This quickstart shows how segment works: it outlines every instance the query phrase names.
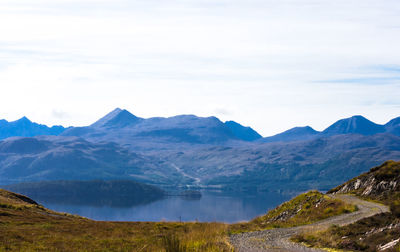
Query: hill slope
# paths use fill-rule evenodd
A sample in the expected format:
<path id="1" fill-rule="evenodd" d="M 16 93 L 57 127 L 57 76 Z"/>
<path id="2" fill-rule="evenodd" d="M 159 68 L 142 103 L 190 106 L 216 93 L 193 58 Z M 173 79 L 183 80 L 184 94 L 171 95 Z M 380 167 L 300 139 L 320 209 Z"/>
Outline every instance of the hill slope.
<path id="1" fill-rule="evenodd" d="M 114 143 L 94 143 L 75 137 L 55 137 L 15 138 L 10 138 L 0 141 L 0 184 L 7 184 L 31 181 L 56 180 L 125 179 L 133 179 L 144 182 L 151 182 L 160 184 L 175 185 L 175 183 L 185 183 L 188 179 L 177 172 L 175 168 L 165 164 L 158 159 L 151 157 L 140 155 L 123 148 Z"/>
<path id="2" fill-rule="evenodd" d="M 313 246 L 324 247 L 356 251 L 399 251 L 400 247 L 400 241 L 399 237 L 400 231 L 400 162 L 388 161 L 381 165 L 373 168 L 369 171 L 331 190 L 330 193 L 351 193 L 363 198 L 380 202 L 390 205 L 391 213 L 385 213 L 366 218 L 347 226 L 341 227 L 335 226 L 330 228 L 326 231 L 317 233 L 313 232 L 300 235 L 295 238 L 298 241 L 307 243 Z"/>

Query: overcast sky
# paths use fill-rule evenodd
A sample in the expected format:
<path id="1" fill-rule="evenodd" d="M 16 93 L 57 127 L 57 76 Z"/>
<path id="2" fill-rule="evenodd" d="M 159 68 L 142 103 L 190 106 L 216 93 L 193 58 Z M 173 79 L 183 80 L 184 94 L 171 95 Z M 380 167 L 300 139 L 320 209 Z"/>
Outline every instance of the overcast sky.
<path id="1" fill-rule="evenodd" d="M 33 121 L 50 125 L 58 124 L 79 126 L 90 124 L 116 107 L 125 108 L 139 117 L 170 116 L 181 114 L 195 114 L 199 116 L 216 116 L 223 120 L 233 120 L 255 129 L 265 136 L 271 135 L 295 126 L 309 125 L 318 130 L 323 129 L 338 119 L 360 114 L 378 123 L 384 123 L 400 114 L 400 0 L 154 0 L 0 0 L 0 117 L 12 121 L 25 115 Z"/>

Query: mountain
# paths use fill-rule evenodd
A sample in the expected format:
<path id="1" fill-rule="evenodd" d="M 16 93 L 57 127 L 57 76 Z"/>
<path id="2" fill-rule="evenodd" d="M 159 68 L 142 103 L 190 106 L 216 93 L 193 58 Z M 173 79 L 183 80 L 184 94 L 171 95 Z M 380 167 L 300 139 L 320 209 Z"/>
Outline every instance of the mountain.
<path id="1" fill-rule="evenodd" d="M 343 119 L 336 122 L 321 133 L 324 135 L 328 135 L 328 136 L 344 134 L 354 134 L 369 135 L 373 135 L 379 133 L 385 132 L 385 127 L 382 125 L 378 125 L 363 117 L 358 115 L 359 116 L 354 116 L 349 118 Z"/>
<path id="2" fill-rule="evenodd" d="M 309 127 L 297 127 L 272 137 L 260 139 L 258 134 L 250 128 L 231 121 L 224 123 L 215 117 L 199 117 L 192 115 L 183 115 L 165 118 L 159 117 L 145 119 L 136 116 L 125 110 L 116 109 L 90 126 L 68 128 L 59 136 L 40 136 L 28 138 L 10 138 L 0 141 L 0 183 L 15 183 L 27 181 L 58 180 L 130 179 L 161 186 L 175 186 L 206 187 L 230 190 L 288 190 L 327 189 L 365 171 L 365 167 L 373 166 L 388 159 L 400 159 L 400 137 L 393 134 L 398 127 L 398 119 L 393 120 L 384 126 L 375 124 L 360 116 L 340 120 L 321 133 Z"/>
<path id="3" fill-rule="evenodd" d="M 393 119 L 386 124 L 384 126 L 387 132 L 391 133 L 392 134 L 400 136 L 400 117 L 398 117 Z"/>
<path id="4" fill-rule="evenodd" d="M 304 140 L 308 140 L 314 138 L 318 136 L 320 132 L 319 132 L 308 126 L 304 127 L 296 127 L 288 130 L 284 132 L 270 137 L 266 137 L 260 140 L 260 142 L 266 142 L 264 143 L 273 142 L 287 142 Z"/>
<path id="5" fill-rule="evenodd" d="M 125 110 L 116 109 L 90 126 L 71 128 L 60 134 L 63 136 L 77 136 L 94 141 L 106 141 L 117 142 L 134 150 L 155 150 L 175 148 L 185 148 L 189 145 L 202 145 L 207 144 L 212 145 L 251 139 L 255 138 L 259 135 L 252 129 L 231 123 L 225 124 L 215 117 L 199 117 L 192 115 L 181 115 L 167 118 L 157 117 L 145 119 L 137 117 Z"/>
<path id="6" fill-rule="evenodd" d="M 364 171 L 365 167 L 370 167 L 389 159 L 400 159 L 400 137 L 389 134 L 378 134 L 371 136 L 348 134 L 295 142 L 257 143 L 239 146 L 216 146 L 199 149 L 188 149 L 180 151 L 158 152 L 161 158 L 173 164 L 192 178 L 197 178 L 198 183 L 211 188 L 223 188 L 227 190 L 284 190 L 303 191 L 309 189 L 315 189 L 326 190 Z"/>
<path id="7" fill-rule="evenodd" d="M 135 124 L 143 120 L 142 118 L 139 118 L 135 116 L 128 111 L 117 108 L 96 122 L 91 125 L 91 127 L 98 128 L 121 128 L 134 125 Z"/>
<path id="8" fill-rule="evenodd" d="M 314 139 L 324 137 L 349 134 L 372 135 L 382 133 L 388 133 L 400 136 L 400 117 L 392 120 L 385 125 L 380 125 L 374 123 L 362 116 L 357 115 L 352 117 L 339 120 L 321 132 L 315 130 L 308 126 L 304 127 L 296 127 L 288 130 L 284 132 L 270 137 L 266 137 L 257 141 L 266 143 L 271 142 L 288 142 Z"/>
<path id="9" fill-rule="evenodd" d="M 21 119 L 15 121 L 9 122 L 5 120 L 0 120 L 0 139 L 4 139 L 9 137 L 18 136 L 29 137 L 41 135 L 58 135 L 62 133 L 65 129 L 64 127 L 60 126 L 56 126 L 50 127 L 32 122 L 26 117 L 22 117 Z"/>
<path id="10" fill-rule="evenodd" d="M 72 137 L 42 136 L 43 137 L 26 138 L 16 137 L 7 139 L 0 141 L 0 184 L 9 184 L 23 182 L 50 180 L 85 180 L 104 179 L 108 180 L 113 179 L 127 179 L 173 186 L 177 183 L 190 183 L 192 179 L 185 177 L 174 168 L 156 157 L 144 156 L 130 151 L 114 143 L 95 143 L 89 142 L 80 138 Z"/>
<path id="11" fill-rule="evenodd" d="M 263 137 L 250 127 L 245 127 L 238 123 L 233 121 L 226 121 L 225 124 L 237 138 L 238 138 L 245 141 L 253 141 L 261 138 Z"/>

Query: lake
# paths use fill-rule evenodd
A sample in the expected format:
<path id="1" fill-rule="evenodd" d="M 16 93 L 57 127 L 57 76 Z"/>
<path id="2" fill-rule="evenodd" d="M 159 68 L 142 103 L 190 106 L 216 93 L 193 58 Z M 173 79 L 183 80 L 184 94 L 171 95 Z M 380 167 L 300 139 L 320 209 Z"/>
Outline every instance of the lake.
<path id="1" fill-rule="evenodd" d="M 115 221 L 181 221 L 219 222 L 232 223 L 242 221 L 247 221 L 257 216 L 265 213 L 269 210 L 290 199 L 293 195 L 274 193 L 251 193 L 245 194 L 202 191 L 202 197 L 199 199 L 192 199 L 176 196 L 169 196 L 163 199 L 144 204 L 136 205 L 128 205 L 124 206 L 112 204 L 112 201 L 107 204 L 75 204 L 70 201 L 64 202 L 60 199 L 57 200 L 34 197 L 36 201 L 48 208 L 57 211 L 80 215 L 94 220 Z"/>

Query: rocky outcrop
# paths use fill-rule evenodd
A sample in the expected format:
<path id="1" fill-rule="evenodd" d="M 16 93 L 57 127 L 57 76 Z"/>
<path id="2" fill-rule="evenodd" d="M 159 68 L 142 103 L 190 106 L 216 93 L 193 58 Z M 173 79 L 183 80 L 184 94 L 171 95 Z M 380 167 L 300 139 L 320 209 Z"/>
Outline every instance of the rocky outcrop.
<path id="1" fill-rule="evenodd" d="M 329 191 L 331 193 L 352 193 L 361 196 L 370 197 L 368 198 L 383 200 L 388 196 L 394 193 L 400 192 L 400 162 L 388 161 L 380 166 L 372 168 L 369 172 L 363 174 L 353 179 L 348 182 Z"/>

